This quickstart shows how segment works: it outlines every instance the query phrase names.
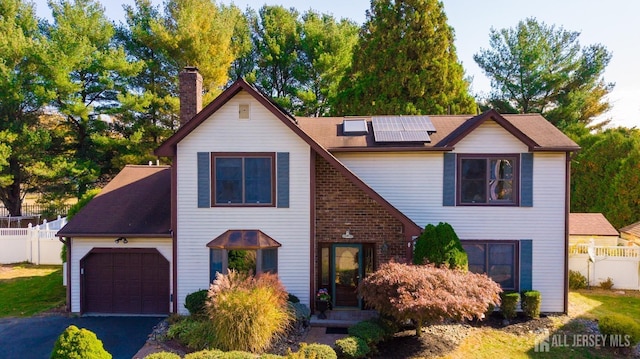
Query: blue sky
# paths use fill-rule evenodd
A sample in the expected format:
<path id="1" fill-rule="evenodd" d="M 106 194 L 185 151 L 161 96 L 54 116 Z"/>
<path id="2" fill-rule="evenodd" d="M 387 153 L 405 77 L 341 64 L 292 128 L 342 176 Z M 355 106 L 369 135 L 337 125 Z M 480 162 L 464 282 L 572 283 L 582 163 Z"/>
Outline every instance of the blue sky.
<path id="1" fill-rule="evenodd" d="M 472 90 L 473 94 L 490 92 L 490 82 L 473 60 L 473 55 L 489 45 L 489 33 L 491 28 L 499 29 L 517 26 L 517 22 L 531 16 L 550 25 L 561 26 L 568 30 L 582 32 L 579 41 L 582 45 L 601 43 L 614 55 L 605 73 L 605 81 L 615 83 L 615 87 L 609 98 L 613 108 L 604 118 L 613 118 L 613 125 L 632 127 L 640 127 L 640 21 L 638 17 L 640 10 L 640 2 L 624 0 L 520 0 L 444 0 L 445 11 L 449 20 L 449 25 L 455 29 L 458 56 L 468 75 L 473 77 Z M 261 1 L 239 0 L 223 0 L 218 2 L 227 4 L 233 2 L 242 9 L 249 7 L 256 9 L 265 4 L 293 7 L 302 12 L 311 9 L 324 13 L 330 13 L 339 18 L 349 18 L 361 24 L 365 21 L 365 12 L 370 6 L 370 0 L 265 0 Z M 106 9 L 106 16 L 116 21 L 122 21 L 123 17 L 122 4 L 133 4 L 134 0 L 101 0 Z M 36 0 L 37 14 L 42 17 L 51 17 L 45 0 Z M 154 3 L 161 4 L 163 0 L 153 0 Z"/>

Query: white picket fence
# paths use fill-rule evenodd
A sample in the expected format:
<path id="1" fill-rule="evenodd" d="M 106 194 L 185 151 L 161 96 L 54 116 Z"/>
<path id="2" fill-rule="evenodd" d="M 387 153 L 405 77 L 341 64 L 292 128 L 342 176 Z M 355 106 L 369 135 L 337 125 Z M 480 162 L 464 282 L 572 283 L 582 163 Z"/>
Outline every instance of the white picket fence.
<path id="1" fill-rule="evenodd" d="M 51 222 L 44 221 L 43 224 L 34 226 L 31 225 L 27 228 L 0 228 L 0 263 L 5 264 L 9 263 L 28 262 L 35 264 L 63 264 L 60 256 L 62 244 L 55 235 L 66 223 L 66 218 L 59 218 Z"/>
<path id="2" fill-rule="evenodd" d="M 609 278 L 613 279 L 614 289 L 640 290 L 640 247 L 636 246 L 596 246 L 592 244 L 579 244 L 570 246 L 569 261 L 569 269 L 580 272 L 588 279 L 591 286 L 597 286 L 602 282 Z"/>

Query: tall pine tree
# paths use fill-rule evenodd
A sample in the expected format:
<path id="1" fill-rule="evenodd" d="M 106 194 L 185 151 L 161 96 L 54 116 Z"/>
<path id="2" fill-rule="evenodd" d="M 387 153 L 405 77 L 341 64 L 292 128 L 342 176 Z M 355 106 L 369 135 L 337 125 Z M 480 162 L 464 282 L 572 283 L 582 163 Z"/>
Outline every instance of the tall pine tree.
<path id="1" fill-rule="evenodd" d="M 468 92 L 468 83 L 464 78 L 464 71 L 456 56 L 453 29 L 448 25 L 442 2 L 435 0 L 371 0 L 371 9 L 367 11 L 367 20 L 361 31 L 359 42 L 356 47 L 352 68 L 341 82 L 340 93 L 333 109 L 334 113 L 340 115 L 407 114 L 445 114 L 476 113 L 475 101 Z"/>

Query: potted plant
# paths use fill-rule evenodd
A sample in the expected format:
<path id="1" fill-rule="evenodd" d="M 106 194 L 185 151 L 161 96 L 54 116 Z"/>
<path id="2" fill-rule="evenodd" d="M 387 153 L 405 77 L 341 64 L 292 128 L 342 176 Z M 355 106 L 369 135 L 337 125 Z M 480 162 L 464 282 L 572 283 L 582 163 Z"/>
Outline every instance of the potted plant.
<path id="1" fill-rule="evenodd" d="M 316 307 L 319 312 L 318 319 L 327 319 L 325 312 L 330 309 L 331 303 L 331 297 L 326 288 L 322 288 L 317 291 L 316 297 Z"/>

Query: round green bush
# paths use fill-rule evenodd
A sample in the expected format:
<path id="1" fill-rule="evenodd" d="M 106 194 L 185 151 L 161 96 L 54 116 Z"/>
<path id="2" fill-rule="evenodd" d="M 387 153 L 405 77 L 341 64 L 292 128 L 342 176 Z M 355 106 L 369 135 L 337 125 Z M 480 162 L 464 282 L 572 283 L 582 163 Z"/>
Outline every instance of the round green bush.
<path id="1" fill-rule="evenodd" d="M 198 316 L 202 316 L 206 314 L 206 305 L 208 298 L 208 291 L 203 289 L 189 294 L 186 296 L 184 305 L 191 315 Z"/>
<path id="2" fill-rule="evenodd" d="M 337 355 L 333 348 L 328 345 L 315 343 L 311 344 L 307 344 L 303 343 L 300 348 L 299 353 L 304 353 L 304 358 L 327 359 L 337 359 Z"/>
<path id="3" fill-rule="evenodd" d="M 81 329 L 71 324 L 57 339 L 50 357 L 52 359 L 110 359 L 113 357 L 104 349 L 102 341 L 98 339 L 94 333 L 86 329 Z"/>
<path id="4" fill-rule="evenodd" d="M 640 342 L 640 324 L 630 317 L 618 314 L 611 314 L 598 319 L 598 326 L 601 333 L 609 336 L 616 335 L 620 335 L 623 344 L 627 338 L 632 346 Z"/>
<path id="5" fill-rule="evenodd" d="M 340 358 L 354 359 L 359 358 L 364 358 L 372 351 L 367 344 L 363 339 L 356 337 L 350 336 L 345 338 L 337 340 L 335 343 L 336 351 Z"/>
<path id="6" fill-rule="evenodd" d="M 180 356 L 177 354 L 169 352 L 159 352 L 157 353 L 153 353 L 149 355 L 145 356 L 145 359 L 180 359 Z"/>
<path id="7" fill-rule="evenodd" d="M 516 311 L 517 305 L 520 299 L 520 294 L 516 292 L 503 292 L 500 294 L 501 302 L 501 311 L 505 319 L 510 319 L 515 318 L 517 313 Z"/>
<path id="8" fill-rule="evenodd" d="M 569 273 L 569 285 L 570 289 L 575 290 L 582 289 L 586 288 L 588 284 L 587 281 L 586 277 L 579 272 L 577 271 L 570 270 Z"/>
<path id="9" fill-rule="evenodd" d="M 300 301 L 298 297 L 290 293 L 287 293 L 288 297 L 288 302 L 295 303 L 300 303 Z"/>
<path id="10" fill-rule="evenodd" d="M 373 344 L 374 345 L 378 343 L 384 339 L 385 335 L 385 330 L 381 326 L 376 323 L 372 321 L 362 321 L 347 329 L 349 335 L 363 339 L 369 345 Z"/>
<path id="11" fill-rule="evenodd" d="M 298 303 L 290 302 L 289 300 L 288 305 L 291 311 L 295 317 L 296 321 L 304 321 L 308 320 L 311 316 L 311 312 L 309 307 L 306 305 L 302 303 Z"/>

